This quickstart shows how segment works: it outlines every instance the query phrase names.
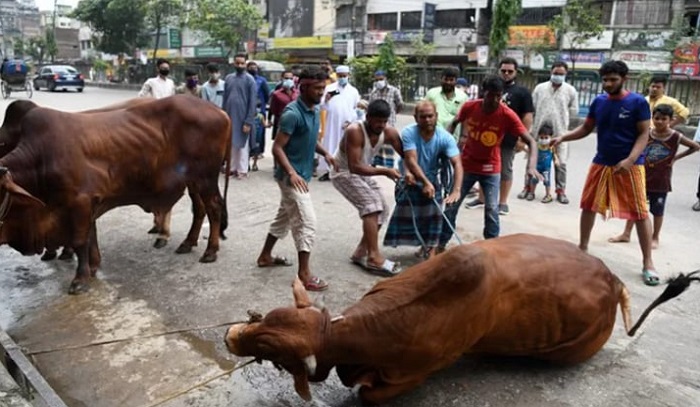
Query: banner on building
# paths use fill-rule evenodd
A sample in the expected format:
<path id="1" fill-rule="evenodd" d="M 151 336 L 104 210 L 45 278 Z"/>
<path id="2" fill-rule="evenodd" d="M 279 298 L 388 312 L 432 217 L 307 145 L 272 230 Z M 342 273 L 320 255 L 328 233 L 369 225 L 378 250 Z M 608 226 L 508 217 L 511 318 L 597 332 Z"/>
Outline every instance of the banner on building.
<path id="1" fill-rule="evenodd" d="M 673 74 L 696 76 L 700 75 L 700 65 L 698 61 L 700 45 L 696 43 L 692 43 L 688 44 L 685 44 L 677 48 L 674 52 L 672 67 Z"/>
<path id="2" fill-rule="evenodd" d="M 604 30 L 600 36 L 590 38 L 580 42 L 578 40 L 578 33 L 571 32 L 565 33 L 562 39 L 562 48 L 565 49 L 588 50 L 608 50 L 612 48 L 614 34 L 612 30 Z"/>
<path id="3" fill-rule="evenodd" d="M 556 46 L 556 37 L 554 32 L 548 25 L 538 25 L 536 26 L 513 26 L 509 27 L 509 37 L 508 46 L 513 47 L 523 46 L 542 45 Z"/>
<path id="4" fill-rule="evenodd" d="M 668 72 L 671 68 L 672 53 L 665 51 L 634 51 L 617 51 L 613 53 L 612 58 L 614 60 L 619 60 L 626 63 L 630 71 L 649 71 Z"/>
<path id="5" fill-rule="evenodd" d="M 663 49 L 669 45 L 673 36 L 673 31 L 653 31 L 630 30 L 626 31 L 618 31 L 615 42 L 617 48 L 632 49 Z"/>
<path id="6" fill-rule="evenodd" d="M 273 38 L 272 41 L 273 47 L 277 49 L 331 49 L 333 45 L 333 40 L 332 36 L 310 36 L 312 37 L 280 38 Z"/>
<path id="7" fill-rule="evenodd" d="M 433 43 L 434 39 L 435 18 L 436 10 L 437 5 L 433 3 L 424 3 L 423 18 L 423 41 L 426 43 Z"/>
<path id="8" fill-rule="evenodd" d="M 559 60 L 567 63 L 570 70 L 572 66 L 576 69 L 589 70 L 598 70 L 605 61 L 606 59 L 604 52 L 593 52 L 582 51 L 578 52 L 553 52 L 545 54 L 545 64 L 547 69 L 551 69 L 553 63 Z"/>

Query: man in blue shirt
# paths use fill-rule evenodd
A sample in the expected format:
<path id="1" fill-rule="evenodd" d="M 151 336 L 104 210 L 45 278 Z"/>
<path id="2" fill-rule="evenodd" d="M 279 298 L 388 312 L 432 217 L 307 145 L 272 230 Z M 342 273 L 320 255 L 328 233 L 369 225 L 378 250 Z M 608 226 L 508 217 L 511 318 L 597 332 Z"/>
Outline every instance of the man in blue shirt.
<path id="1" fill-rule="evenodd" d="M 597 152 L 590 167 L 581 200 L 580 240 L 579 247 L 587 252 L 591 232 L 595 222 L 596 213 L 603 215 L 634 221 L 637 227 L 638 237 L 643 257 L 642 277 L 645 284 L 656 285 L 660 283 L 652 259 L 652 232 L 647 209 L 643 152 L 647 144 L 650 124 L 650 111 L 648 103 L 643 96 L 624 90 L 624 84 L 628 77 L 628 68 L 623 61 L 608 61 L 599 70 L 606 94 L 600 95 L 592 102 L 586 121 L 577 128 L 554 140 L 551 146 L 556 147 L 559 143 L 584 138 L 596 129 L 597 134 Z"/>
<path id="2" fill-rule="evenodd" d="M 318 142 L 318 134 L 320 122 L 320 116 L 318 107 L 324 92 L 327 75 L 316 67 L 301 72 L 299 82 L 300 96 L 287 106 L 281 116 L 278 133 L 275 137 L 272 152 L 278 165 L 275 171 L 275 177 L 281 192 L 281 201 L 276 217 L 272 223 L 263 248 L 257 260 L 258 267 L 288 266 L 292 265 L 286 258 L 273 256 L 272 252 L 275 244 L 291 230 L 298 254 L 298 276 L 308 291 L 321 291 L 327 289 L 328 284 L 318 277 L 312 275 L 310 269 L 310 252 L 315 242 L 316 218 L 308 187 L 313 171 L 314 152 L 323 155 L 330 166 L 336 167 L 334 159 Z"/>

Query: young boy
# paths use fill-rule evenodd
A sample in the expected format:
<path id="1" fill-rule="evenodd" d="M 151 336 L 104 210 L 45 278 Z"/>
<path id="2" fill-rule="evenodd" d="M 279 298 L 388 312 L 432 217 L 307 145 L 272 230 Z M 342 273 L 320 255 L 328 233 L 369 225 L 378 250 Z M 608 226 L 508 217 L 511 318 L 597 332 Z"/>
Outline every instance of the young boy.
<path id="1" fill-rule="evenodd" d="M 543 203 L 551 203 L 553 200 L 550 187 L 551 183 L 551 178 L 550 174 L 553 160 L 556 167 L 558 164 L 558 158 L 553 147 L 550 145 L 554 131 L 552 125 L 545 123 L 539 129 L 537 138 L 538 146 L 537 171 L 542 174 L 546 195 L 541 201 Z M 535 199 L 535 190 L 538 183 L 538 179 L 534 177 L 529 177 L 527 188 L 526 198 L 529 202 Z"/>
<path id="2" fill-rule="evenodd" d="M 654 109 L 652 118 L 654 125 L 650 130 L 650 137 L 644 153 L 646 157 L 645 165 L 647 193 L 646 195 L 653 218 L 652 248 L 657 248 L 659 244 L 659 236 L 662 223 L 667 194 L 671 189 L 672 165 L 678 160 L 696 152 L 700 149 L 700 144 L 686 138 L 680 133 L 670 127 L 674 112 L 670 105 L 661 104 Z M 621 235 L 608 239 L 610 243 L 629 242 L 632 229 L 634 222 L 628 220 Z M 688 148 L 684 152 L 676 154 L 680 143 Z"/>

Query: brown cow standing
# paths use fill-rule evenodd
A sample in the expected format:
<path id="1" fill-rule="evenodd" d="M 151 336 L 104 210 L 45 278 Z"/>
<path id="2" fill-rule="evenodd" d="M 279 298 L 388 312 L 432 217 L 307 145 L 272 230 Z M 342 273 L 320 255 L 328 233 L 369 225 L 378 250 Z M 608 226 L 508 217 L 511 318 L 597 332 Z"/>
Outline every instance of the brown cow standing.
<path id="1" fill-rule="evenodd" d="M 208 216 L 211 228 L 208 245 L 200 261 L 211 262 L 216 260 L 220 234 L 227 224 L 225 203 L 219 191 L 218 180 L 221 163 L 227 158 L 230 135 L 230 120 L 221 110 L 204 101 L 183 96 L 145 102 L 123 109 L 98 113 L 69 113 L 37 107 L 28 110 L 18 124 L 20 134 L 15 147 L 0 160 L 0 203 L 8 197 L 11 204 L 8 213 L 0 215 L 0 244 L 7 244 L 24 254 L 39 254 L 45 248 L 74 247 L 78 256 L 77 272 L 68 292 L 77 293 L 86 289 L 89 278 L 95 273 L 100 262 L 95 222 L 102 214 L 115 207 L 135 204 L 147 211 L 164 214 L 169 212 L 187 188 L 193 203 L 193 221 L 187 237 L 178 248 L 178 252 L 188 252 L 196 245 L 205 214 Z"/>
<path id="2" fill-rule="evenodd" d="M 629 293 L 623 283 L 597 258 L 583 252 L 571 243 L 538 236 L 520 234 L 460 246 L 408 269 L 399 275 L 379 282 L 360 301 L 333 319 L 327 311 L 313 307 L 301 283 L 296 281 L 293 289 L 296 307 L 274 309 L 263 318 L 259 316 L 246 323 L 230 326 L 224 341 L 233 354 L 271 361 L 293 374 L 296 392 L 307 401 L 311 398 L 308 381 L 324 381 L 334 366 L 343 384 L 349 387 L 360 386 L 359 396 L 364 403 L 381 404 L 419 385 L 432 373 L 451 365 L 464 354 L 486 354 L 530 357 L 562 364 L 580 363 L 590 358 L 601 349 L 611 334 L 615 323 L 616 309 L 620 305 L 626 330 L 632 336 L 652 307 L 679 294 L 697 277 L 681 275 L 631 328 Z"/>

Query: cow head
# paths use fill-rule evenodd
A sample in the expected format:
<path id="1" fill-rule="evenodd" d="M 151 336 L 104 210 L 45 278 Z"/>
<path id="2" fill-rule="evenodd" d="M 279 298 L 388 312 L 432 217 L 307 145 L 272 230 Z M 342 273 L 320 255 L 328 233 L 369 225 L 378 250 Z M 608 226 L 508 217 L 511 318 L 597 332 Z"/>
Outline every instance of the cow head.
<path id="1" fill-rule="evenodd" d="M 313 306 L 301 281 L 297 278 L 292 286 L 296 307 L 279 308 L 272 311 L 264 317 L 253 318 L 247 323 L 232 325 L 226 332 L 225 343 L 229 351 L 238 356 L 252 356 L 259 360 L 267 360 L 293 374 L 296 393 L 305 400 L 310 400 L 309 380 L 316 381 L 325 380 L 332 366 L 317 365 L 317 359 L 330 323 L 330 316 L 325 310 L 321 310 Z"/>
<path id="2" fill-rule="evenodd" d="M 2 125 L 0 128 L 0 158 L 6 155 L 15 148 L 19 141 L 21 130 L 21 124 L 22 120 L 28 112 L 38 107 L 36 104 L 30 101 L 22 100 L 18 100 L 11 103 L 6 110 L 4 120 Z"/>
<path id="3" fill-rule="evenodd" d="M 0 166 L 0 244 L 12 242 L 17 234 L 17 230 L 24 230 L 31 229 L 39 223 L 35 217 L 28 218 L 27 215 L 32 214 L 36 214 L 43 213 L 44 203 L 35 197 L 13 181 L 10 171 L 5 167 Z M 38 241 L 29 233 L 19 233 L 23 236 L 26 244 L 15 248 L 24 253 L 32 253 L 37 249 L 34 244 L 28 243 Z"/>

